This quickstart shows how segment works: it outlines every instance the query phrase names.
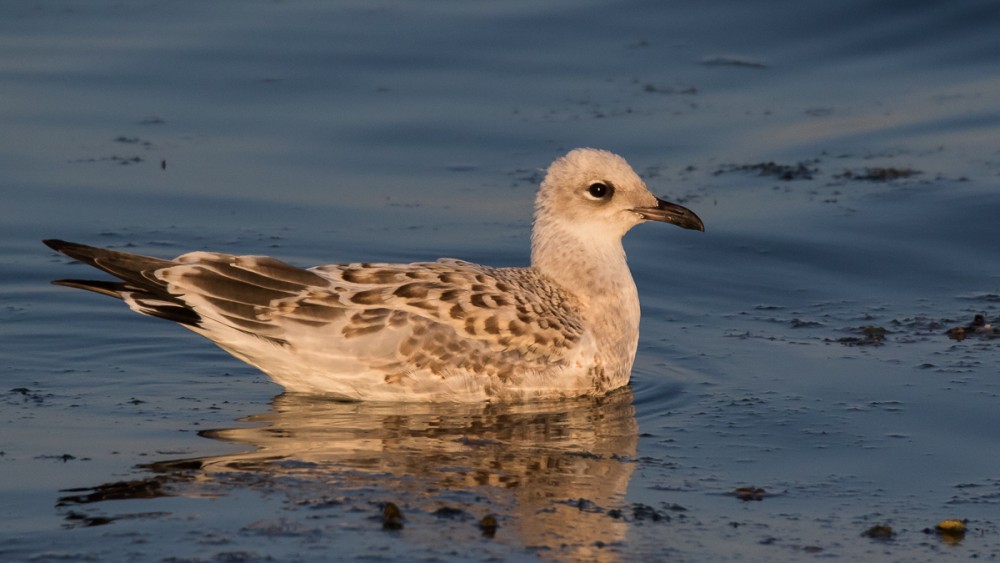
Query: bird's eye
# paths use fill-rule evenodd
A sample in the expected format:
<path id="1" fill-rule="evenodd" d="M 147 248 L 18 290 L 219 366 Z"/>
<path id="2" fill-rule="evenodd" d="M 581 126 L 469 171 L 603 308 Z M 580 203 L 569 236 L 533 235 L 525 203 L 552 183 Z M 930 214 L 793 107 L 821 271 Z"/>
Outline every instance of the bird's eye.
<path id="1" fill-rule="evenodd" d="M 613 191 L 612 187 L 605 183 L 599 182 L 595 182 L 588 187 L 588 194 L 595 199 L 602 199 L 608 197 Z"/>

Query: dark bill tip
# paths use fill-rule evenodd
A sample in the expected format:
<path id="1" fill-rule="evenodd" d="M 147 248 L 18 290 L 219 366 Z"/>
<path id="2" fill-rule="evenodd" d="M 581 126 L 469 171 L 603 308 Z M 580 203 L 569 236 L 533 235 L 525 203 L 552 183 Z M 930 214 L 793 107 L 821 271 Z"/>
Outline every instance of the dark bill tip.
<path id="1" fill-rule="evenodd" d="M 646 220 L 665 222 L 673 224 L 683 228 L 700 231 L 704 232 L 704 224 L 698 215 L 686 207 L 657 198 L 657 207 L 650 207 L 634 208 L 633 211 L 637 213 Z"/>

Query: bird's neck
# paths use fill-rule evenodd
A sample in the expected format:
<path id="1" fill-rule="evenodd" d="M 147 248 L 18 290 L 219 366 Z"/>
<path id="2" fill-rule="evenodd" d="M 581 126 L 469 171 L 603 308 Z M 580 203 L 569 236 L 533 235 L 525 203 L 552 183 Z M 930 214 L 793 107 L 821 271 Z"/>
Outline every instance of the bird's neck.
<path id="1" fill-rule="evenodd" d="M 590 337 L 595 343 L 596 355 L 591 359 L 595 366 L 595 389 L 613 388 L 625 384 L 629 379 L 638 344 L 640 309 L 637 290 L 629 269 L 620 237 L 598 232 L 581 225 L 551 224 L 537 218 L 532 237 L 532 268 L 551 280 L 576 297 Z"/>
<path id="2" fill-rule="evenodd" d="M 639 317 L 639 307 L 636 287 L 627 264 L 625 253 L 619 237 L 602 236 L 585 226 L 548 223 L 541 219 L 536 221 L 532 237 L 532 267 L 578 298 L 588 310 L 588 316 L 599 315 L 615 316 L 637 332 Z"/>

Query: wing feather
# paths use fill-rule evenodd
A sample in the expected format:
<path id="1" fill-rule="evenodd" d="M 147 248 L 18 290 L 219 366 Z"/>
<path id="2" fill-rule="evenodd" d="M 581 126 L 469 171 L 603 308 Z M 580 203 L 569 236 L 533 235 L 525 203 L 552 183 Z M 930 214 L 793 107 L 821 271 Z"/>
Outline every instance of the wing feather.
<path id="1" fill-rule="evenodd" d="M 56 249 L 122 278 L 126 283 L 72 281 L 75 286 L 123 298 L 138 312 L 186 322 L 230 351 L 269 372 L 287 368 L 288 361 L 269 371 L 268 356 L 252 349 L 254 340 L 225 335 L 227 330 L 256 336 L 328 363 L 333 378 L 339 363 L 384 372 L 387 383 L 402 382 L 417 374 L 445 378 L 458 374 L 490 376 L 490 380 L 503 382 L 568 361 L 573 347 L 583 336 L 583 324 L 575 298 L 533 270 L 522 268 L 491 268 L 449 258 L 433 263 L 395 264 L 354 263 L 303 269 L 271 258 L 195 251 L 169 261 L 53 240 Z"/>

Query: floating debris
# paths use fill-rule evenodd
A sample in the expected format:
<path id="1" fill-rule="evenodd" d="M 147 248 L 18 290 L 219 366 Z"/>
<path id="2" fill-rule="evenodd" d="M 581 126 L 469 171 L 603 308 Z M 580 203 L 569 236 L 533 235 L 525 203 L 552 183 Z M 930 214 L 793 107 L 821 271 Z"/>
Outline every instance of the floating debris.
<path id="1" fill-rule="evenodd" d="M 676 94 L 689 95 L 694 95 L 699 93 L 696 87 L 692 86 L 681 88 L 677 88 L 650 83 L 645 83 L 642 90 L 647 93 L 656 93 L 670 95 Z"/>
<path id="2" fill-rule="evenodd" d="M 109 517 L 101 516 L 90 516 L 82 513 L 70 511 L 65 517 L 69 521 L 83 527 L 92 527 L 106 525 L 111 523 L 115 520 Z"/>
<path id="3" fill-rule="evenodd" d="M 554 501 L 559 504 L 563 504 L 575 508 L 581 512 L 596 513 L 601 513 L 605 511 L 602 508 L 592 501 L 588 499 L 580 497 L 581 498 Z"/>
<path id="4" fill-rule="evenodd" d="M 635 503 L 631 505 L 631 520 L 626 515 L 624 509 L 618 508 L 610 509 L 605 513 L 610 517 L 616 519 L 622 519 L 628 522 L 635 522 L 647 520 L 657 522 L 661 521 L 666 522 L 671 522 L 671 517 L 664 512 L 642 503 Z M 681 512 L 688 510 L 682 506 L 675 504 L 665 505 L 666 510 Z"/>
<path id="5" fill-rule="evenodd" d="M 743 487 L 737 488 L 734 492 L 736 498 L 742 501 L 762 501 L 767 493 L 764 488 L 752 487 Z"/>
<path id="6" fill-rule="evenodd" d="M 943 534 L 958 535 L 965 534 L 967 526 L 966 527 L 967 520 L 948 519 L 940 522 L 935 526 L 935 530 L 939 533 Z"/>
<path id="7" fill-rule="evenodd" d="M 498 522 L 495 516 L 491 515 L 486 515 L 480 520 L 478 524 L 483 536 L 489 538 L 494 538 L 498 528 Z"/>
<path id="8" fill-rule="evenodd" d="M 888 332 L 885 328 L 872 325 L 861 327 L 855 331 L 860 332 L 862 336 L 858 337 L 844 337 L 837 340 L 838 343 L 848 346 L 880 346 L 884 344 Z"/>
<path id="9" fill-rule="evenodd" d="M 81 527 L 92 527 L 108 525 L 118 520 L 133 519 L 142 519 L 159 518 L 169 516 L 171 513 L 162 511 L 128 514 L 113 516 L 103 516 L 101 515 L 93 516 L 78 512 L 70 511 L 65 517 L 67 523 L 64 527 L 70 528 Z"/>
<path id="10" fill-rule="evenodd" d="M 73 163 L 85 163 L 108 162 L 116 163 L 122 165 L 126 165 L 137 164 L 143 162 L 143 160 L 140 156 L 124 157 L 115 155 L 110 157 L 78 159 L 69 161 Z"/>
<path id="11" fill-rule="evenodd" d="M 885 182 L 915 176 L 921 174 L 921 172 L 910 168 L 880 167 L 873 167 L 857 171 L 848 170 L 840 174 L 834 176 L 834 178 L 841 179 L 862 181 Z"/>
<path id="12" fill-rule="evenodd" d="M 31 402 L 38 404 L 42 404 L 46 399 L 46 397 L 50 397 L 51 395 L 43 395 L 37 392 L 33 392 L 31 389 L 24 387 L 11 388 L 9 393 L 13 395 L 19 395 L 24 403 Z"/>
<path id="13" fill-rule="evenodd" d="M 935 534 L 944 542 L 953 545 L 957 544 L 964 540 L 967 528 L 967 520 L 951 519 L 947 519 L 937 523 L 933 529 L 927 528 L 923 530 L 925 534 Z"/>
<path id="14" fill-rule="evenodd" d="M 461 509 L 445 506 L 442 507 L 431 513 L 438 518 L 455 519 L 465 518 L 469 516 L 467 512 Z"/>
<path id="15" fill-rule="evenodd" d="M 382 518 L 383 529 L 390 530 L 399 530 L 403 528 L 404 515 L 398 506 L 391 502 L 386 502 L 383 507 Z"/>
<path id="16" fill-rule="evenodd" d="M 1000 294 L 992 293 L 985 293 L 983 294 L 973 295 L 962 298 L 965 299 L 982 301 L 991 302 L 995 303 L 1000 302 Z"/>
<path id="17" fill-rule="evenodd" d="M 1000 329 L 994 327 L 988 322 L 983 314 L 977 314 L 971 323 L 963 327 L 956 327 L 949 329 L 946 333 L 948 337 L 954 340 L 961 341 L 971 335 L 976 335 L 988 338 L 992 338 L 1000 335 Z"/>
<path id="18" fill-rule="evenodd" d="M 706 57 L 701 60 L 701 64 L 705 66 L 722 66 L 739 67 L 757 69 L 763 69 L 767 68 L 767 64 L 763 62 L 746 57 L 738 56 L 725 56 Z"/>
<path id="19" fill-rule="evenodd" d="M 753 164 L 735 165 L 725 165 L 715 171 L 713 175 L 735 172 L 756 173 L 760 176 L 775 177 L 783 181 L 802 180 L 812 179 L 814 174 L 818 173 L 818 169 L 814 166 L 818 161 L 813 160 L 809 161 L 803 161 L 793 165 L 781 164 L 770 161 Z"/>
<path id="20" fill-rule="evenodd" d="M 70 493 L 81 493 L 59 497 L 56 507 L 80 504 L 86 504 L 116 500 L 153 499 L 173 496 L 173 494 L 165 490 L 163 486 L 167 480 L 163 476 L 146 479 L 114 482 L 95 487 L 63 489 L 59 492 Z"/>
<path id="21" fill-rule="evenodd" d="M 638 521 L 649 520 L 654 522 L 663 521 L 669 522 L 671 520 L 670 516 L 657 510 L 651 506 L 640 503 L 635 503 L 632 507 L 632 514 L 634 521 Z"/>
<path id="22" fill-rule="evenodd" d="M 145 148 L 152 148 L 152 142 L 144 140 L 137 137 L 127 137 L 123 135 L 115 138 L 113 142 L 125 144 L 137 145 L 141 146 Z"/>
<path id="23" fill-rule="evenodd" d="M 75 459 L 76 461 L 77 457 L 67 453 L 57 455 L 38 455 L 33 459 L 52 459 L 64 462 L 64 463 Z M 83 460 L 88 461 L 91 459 L 89 458 L 82 458 Z"/>
<path id="24" fill-rule="evenodd" d="M 887 524 L 878 524 L 872 526 L 862 533 L 863 536 L 879 540 L 890 540 L 894 538 L 895 533 L 892 527 Z"/>

